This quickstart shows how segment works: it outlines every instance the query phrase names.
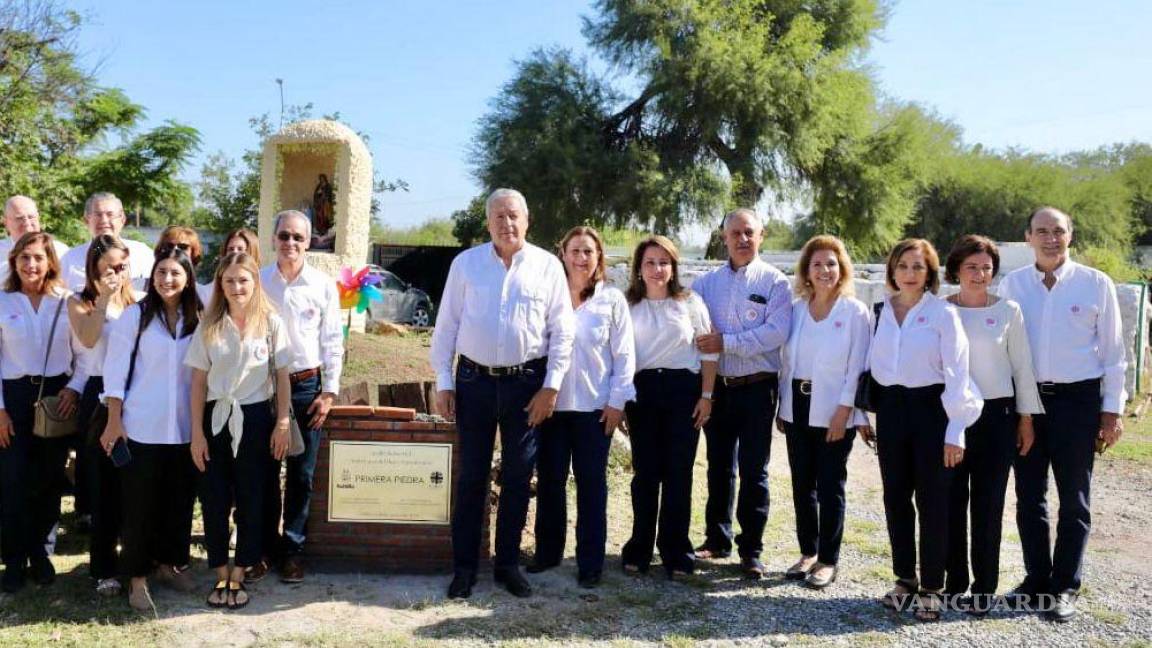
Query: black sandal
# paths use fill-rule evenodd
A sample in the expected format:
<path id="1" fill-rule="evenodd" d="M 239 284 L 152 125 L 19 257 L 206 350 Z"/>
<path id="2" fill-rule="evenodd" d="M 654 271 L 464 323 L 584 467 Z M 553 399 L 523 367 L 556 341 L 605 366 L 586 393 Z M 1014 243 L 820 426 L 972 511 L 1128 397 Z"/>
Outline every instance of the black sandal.
<path id="1" fill-rule="evenodd" d="M 206 604 L 210 607 L 215 608 L 222 608 L 227 606 L 227 599 L 230 580 L 224 580 L 218 580 L 215 586 L 209 594 L 206 600 Z M 214 595 L 220 597 L 213 601 Z"/>
<path id="2" fill-rule="evenodd" d="M 228 600 L 227 605 L 228 609 L 233 610 L 239 609 L 245 607 L 250 601 L 250 597 L 243 582 L 233 581 L 228 582 Z M 242 603 L 237 601 L 237 595 L 242 592 L 245 598 Z"/>

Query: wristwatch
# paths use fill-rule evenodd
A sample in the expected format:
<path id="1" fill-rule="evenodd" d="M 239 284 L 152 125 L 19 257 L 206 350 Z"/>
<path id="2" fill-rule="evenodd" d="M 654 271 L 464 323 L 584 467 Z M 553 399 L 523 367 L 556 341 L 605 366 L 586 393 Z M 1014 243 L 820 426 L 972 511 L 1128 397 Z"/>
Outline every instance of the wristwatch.
<path id="1" fill-rule="evenodd" d="M 701 398 L 709 400 L 712 400 L 713 396 L 713 392 L 711 391 L 703 391 L 701 395 Z"/>

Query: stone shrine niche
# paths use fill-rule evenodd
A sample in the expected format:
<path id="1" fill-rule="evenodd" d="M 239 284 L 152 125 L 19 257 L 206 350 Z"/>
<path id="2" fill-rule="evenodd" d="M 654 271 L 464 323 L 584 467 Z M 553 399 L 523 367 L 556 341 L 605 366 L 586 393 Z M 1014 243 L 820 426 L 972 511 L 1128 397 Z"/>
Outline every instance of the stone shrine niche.
<path id="1" fill-rule="evenodd" d="M 313 236 L 307 256 L 309 263 L 335 277 L 342 266 L 358 268 L 368 261 L 369 229 L 373 170 L 370 153 L 358 135 L 345 125 L 329 120 L 308 120 L 290 124 L 264 142 L 258 228 L 262 255 L 266 259 L 275 259 L 273 246 L 275 214 L 285 209 L 296 209 L 308 215 L 312 222 Z"/>

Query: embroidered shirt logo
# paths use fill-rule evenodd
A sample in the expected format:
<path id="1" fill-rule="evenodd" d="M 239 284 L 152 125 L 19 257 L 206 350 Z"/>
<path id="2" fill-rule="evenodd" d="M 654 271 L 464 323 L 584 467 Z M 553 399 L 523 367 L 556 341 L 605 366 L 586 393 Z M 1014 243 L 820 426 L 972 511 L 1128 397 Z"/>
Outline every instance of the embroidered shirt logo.
<path id="1" fill-rule="evenodd" d="M 838 329 L 842 328 L 844 326 L 843 325 L 842 321 L 834 321 L 834 327 Z"/>
<path id="2" fill-rule="evenodd" d="M 1071 308 L 1071 312 L 1074 314 L 1078 314 L 1082 311 L 1078 305 L 1073 305 Z"/>
<path id="3" fill-rule="evenodd" d="M 746 311 L 746 318 L 750 321 L 754 321 L 758 315 L 756 310 L 751 308 Z"/>
<path id="4" fill-rule="evenodd" d="M 995 326 L 997 322 L 998 321 L 994 318 L 986 318 L 985 321 L 985 325 L 990 328 Z"/>
<path id="5" fill-rule="evenodd" d="M 916 318 L 917 323 L 922 324 L 926 322 L 926 317 L 924 316 L 920 316 Z"/>

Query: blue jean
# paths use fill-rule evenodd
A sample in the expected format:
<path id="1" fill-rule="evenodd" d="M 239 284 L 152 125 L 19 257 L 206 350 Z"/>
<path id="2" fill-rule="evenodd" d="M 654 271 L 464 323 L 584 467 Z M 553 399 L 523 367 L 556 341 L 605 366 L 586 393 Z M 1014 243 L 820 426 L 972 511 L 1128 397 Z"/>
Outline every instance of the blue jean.
<path id="1" fill-rule="evenodd" d="M 581 574 L 599 573 L 603 568 L 607 530 L 606 510 L 607 496 L 606 470 L 611 440 L 604 432 L 604 423 L 600 421 L 602 409 L 590 412 L 558 411 L 540 426 L 538 462 L 537 511 L 535 530 L 537 544 L 535 561 L 543 566 L 561 562 L 565 547 L 567 524 L 566 490 L 570 465 L 576 481 L 577 509 L 576 534 L 576 554 L 578 569 Z"/>
<path id="2" fill-rule="evenodd" d="M 542 388 L 547 360 L 530 362 L 527 372 L 516 376 L 492 377 L 464 363 L 458 365 L 456 373 L 456 409 L 460 456 L 460 474 L 457 482 L 452 522 L 454 567 L 457 572 L 475 572 L 478 568 L 482 526 L 497 427 L 501 438 L 501 486 L 497 512 L 494 566 L 499 569 L 518 565 L 521 538 L 527 515 L 530 478 L 535 466 L 537 447 L 537 428 L 528 426 L 526 407 L 533 396 Z"/>
<path id="3" fill-rule="evenodd" d="M 321 392 L 321 377 L 317 375 L 300 381 L 292 386 L 291 402 L 294 415 L 301 429 L 305 450 L 301 455 L 287 458 L 287 467 L 282 499 L 280 481 L 281 463 L 273 460 L 268 463 L 267 483 L 265 489 L 263 548 L 270 557 L 277 559 L 301 553 L 306 539 L 308 518 L 313 489 L 313 483 L 321 437 L 321 428 L 307 428 L 311 416 L 307 411 Z M 281 515 L 283 519 L 283 535 L 281 535 Z"/>

